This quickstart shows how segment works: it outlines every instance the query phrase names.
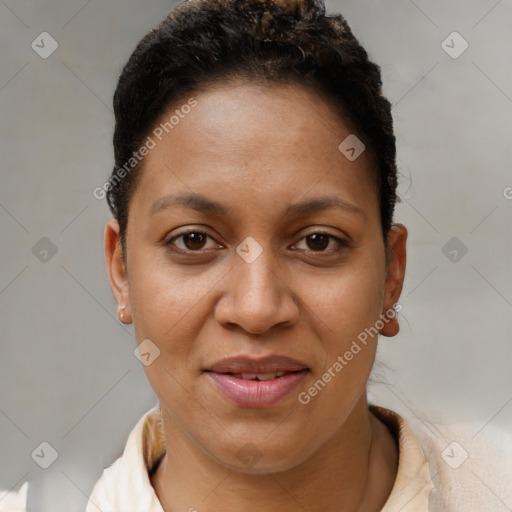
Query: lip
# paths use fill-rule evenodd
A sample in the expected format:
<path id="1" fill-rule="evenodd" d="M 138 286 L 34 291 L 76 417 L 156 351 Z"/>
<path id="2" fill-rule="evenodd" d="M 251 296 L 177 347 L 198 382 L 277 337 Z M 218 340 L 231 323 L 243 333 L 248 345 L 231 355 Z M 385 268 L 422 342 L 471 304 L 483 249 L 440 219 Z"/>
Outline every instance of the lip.
<path id="1" fill-rule="evenodd" d="M 206 368 L 207 371 L 218 373 L 257 373 L 290 372 L 303 370 L 309 368 L 306 364 L 295 359 L 285 356 L 272 355 L 262 358 L 256 358 L 248 356 L 240 356 L 223 359 Z"/>
<path id="2" fill-rule="evenodd" d="M 254 358 L 243 356 L 225 359 L 214 364 L 206 369 L 205 373 L 225 397 L 242 407 L 253 408 L 260 408 L 269 407 L 288 397 L 298 387 L 310 370 L 305 364 L 297 360 L 284 356 L 273 356 L 262 358 Z M 266 380 L 251 380 L 243 379 L 237 374 L 246 373 L 265 374 L 266 373 L 288 372 L 285 375 Z"/>

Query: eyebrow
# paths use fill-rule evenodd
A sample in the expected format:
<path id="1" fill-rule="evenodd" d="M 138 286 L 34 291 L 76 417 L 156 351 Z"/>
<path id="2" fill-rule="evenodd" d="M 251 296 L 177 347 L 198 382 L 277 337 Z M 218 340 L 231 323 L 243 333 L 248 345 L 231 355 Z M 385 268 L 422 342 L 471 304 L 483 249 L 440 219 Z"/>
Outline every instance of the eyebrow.
<path id="1" fill-rule="evenodd" d="M 226 216 L 232 213 L 232 210 L 218 202 L 199 194 L 191 193 L 190 194 L 172 195 L 166 195 L 156 200 L 151 207 L 151 216 L 165 210 L 177 206 L 184 206 L 199 212 L 216 214 L 220 216 Z M 322 196 L 315 198 L 299 202 L 288 206 L 284 212 L 284 216 L 298 216 L 310 214 L 332 208 L 339 208 L 351 213 L 359 215 L 366 219 L 366 214 L 357 206 L 337 196 Z"/>

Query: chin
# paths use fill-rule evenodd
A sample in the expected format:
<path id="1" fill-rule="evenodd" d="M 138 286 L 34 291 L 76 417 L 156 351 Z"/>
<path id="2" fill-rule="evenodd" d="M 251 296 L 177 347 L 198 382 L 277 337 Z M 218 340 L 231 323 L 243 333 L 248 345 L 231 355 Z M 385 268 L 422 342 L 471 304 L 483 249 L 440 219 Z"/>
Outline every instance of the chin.
<path id="1" fill-rule="evenodd" d="M 206 450 L 215 460 L 228 469 L 238 473 L 250 475 L 262 475 L 287 471 L 296 467 L 307 460 L 314 452 L 314 447 L 298 446 L 296 437 L 288 443 L 284 443 L 281 439 L 274 443 L 269 441 L 269 437 L 263 436 L 259 439 L 253 438 L 245 442 L 235 441 L 236 437 L 227 439 L 228 444 L 219 454 L 217 450 Z M 213 446 L 219 447 L 219 443 L 212 442 Z M 237 448 L 233 449 L 235 443 Z"/>
<path id="2" fill-rule="evenodd" d="M 252 475 L 261 475 L 263 476 L 288 471 L 300 465 L 297 457 L 280 458 L 272 457 L 272 460 L 268 460 L 268 458 L 263 456 L 259 459 L 254 459 L 253 461 L 241 462 L 236 456 L 229 461 L 218 461 L 228 469 L 239 474 Z M 305 461 L 308 457 L 303 457 Z"/>

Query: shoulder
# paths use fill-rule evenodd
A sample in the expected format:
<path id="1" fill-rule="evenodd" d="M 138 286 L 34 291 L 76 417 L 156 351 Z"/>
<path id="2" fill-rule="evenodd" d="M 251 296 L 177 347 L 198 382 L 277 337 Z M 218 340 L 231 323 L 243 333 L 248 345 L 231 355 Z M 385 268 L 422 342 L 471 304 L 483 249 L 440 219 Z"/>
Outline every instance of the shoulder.
<path id="1" fill-rule="evenodd" d="M 501 510 L 512 510 L 512 437 L 510 431 L 490 424 L 484 426 L 471 422 L 443 423 L 434 423 L 417 418 L 410 418 L 408 422 L 428 462 L 432 481 L 434 486 L 429 498 L 429 511 L 434 512 L 495 512 Z"/>
<path id="2" fill-rule="evenodd" d="M 86 512 L 112 512 L 121 510 L 125 512 L 143 510 L 150 512 L 161 512 L 161 508 L 153 488 L 150 482 L 148 470 L 155 459 L 165 447 L 162 445 L 163 433 L 160 429 L 162 424 L 159 406 L 157 405 L 148 411 L 142 416 L 129 435 L 123 454 L 109 466 L 105 468 L 100 478 L 96 483 L 89 497 L 89 501 Z"/>

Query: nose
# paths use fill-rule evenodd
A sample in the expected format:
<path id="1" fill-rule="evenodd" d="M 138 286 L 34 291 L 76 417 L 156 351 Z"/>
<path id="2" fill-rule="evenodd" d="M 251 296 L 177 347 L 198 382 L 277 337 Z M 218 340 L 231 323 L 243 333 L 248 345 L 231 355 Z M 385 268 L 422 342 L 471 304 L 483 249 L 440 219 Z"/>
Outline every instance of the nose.
<path id="1" fill-rule="evenodd" d="M 298 321 L 299 315 L 298 301 L 293 291 L 286 282 L 286 276 L 276 263 L 270 249 L 265 249 L 258 258 L 250 263 L 237 255 L 235 255 L 234 267 L 227 276 L 225 282 L 225 290 L 215 309 L 216 320 L 225 327 L 232 329 L 236 326 L 251 334 L 262 334 L 277 326 L 292 326 Z"/>

